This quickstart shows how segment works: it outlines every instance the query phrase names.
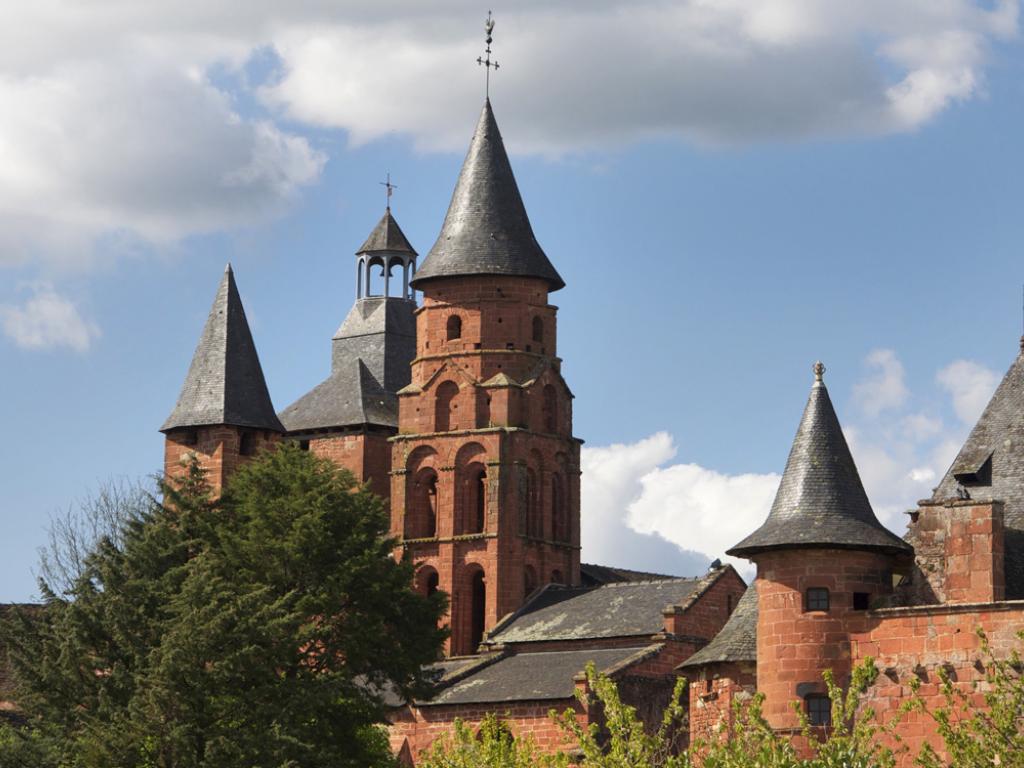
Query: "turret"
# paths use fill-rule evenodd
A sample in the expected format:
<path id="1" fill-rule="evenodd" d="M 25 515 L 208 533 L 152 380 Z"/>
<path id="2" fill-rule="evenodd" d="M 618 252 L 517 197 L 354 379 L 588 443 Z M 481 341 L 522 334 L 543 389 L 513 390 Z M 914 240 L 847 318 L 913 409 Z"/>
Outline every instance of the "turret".
<path id="1" fill-rule="evenodd" d="M 180 473 L 187 458 L 196 456 L 207 473 L 207 479 L 214 491 L 219 491 L 234 470 L 266 445 L 277 440 L 284 430 L 274 410 L 231 267 L 228 263 L 203 330 L 175 408 L 161 428 L 165 436 L 165 475 L 170 477 Z"/>
<path id="2" fill-rule="evenodd" d="M 871 507 L 823 381 L 824 365 L 814 364 L 814 383 L 769 516 L 761 527 L 727 552 L 731 555 L 749 558 L 757 565 L 756 589 L 758 598 L 757 641 L 757 688 L 765 694 L 765 715 L 775 728 L 791 728 L 799 724 L 789 705 L 795 700 L 802 700 L 813 724 L 826 724 L 830 714 L 822 673 L 830 668 L 841 685 L 851 672 L 849 635 L 862 626 L 864 613 L 880 597 L 893 591 L 893 567 L 908 560 L 913 548 L 879 523 Z"/>

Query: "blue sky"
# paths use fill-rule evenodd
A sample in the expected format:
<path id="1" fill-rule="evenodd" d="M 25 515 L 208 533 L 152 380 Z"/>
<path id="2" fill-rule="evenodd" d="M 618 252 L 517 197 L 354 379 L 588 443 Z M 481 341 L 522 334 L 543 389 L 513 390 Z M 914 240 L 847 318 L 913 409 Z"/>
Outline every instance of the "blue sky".
<path id="1" fill-rule="evenodd" d="M 494 105 L 538 239 L 569 286 L 551 298 L 559 307 L 559 343 L 584 453 L 584 560 L 683 573 L 698 571 L 758 523 L 767 510 L 810 386 L 812 361 L 825 360 L 826 379 L 877 512 L 898 530 L 902 511 L 929 492 L 1015 353 L 1022 323 L 1024 64 L 1014 3 L 950 2 L 940 11 L 911 2 L 865 3 L 854 19 L 834 20 L 815 2 L 712 3 L 713 19 L 680 2 L 656 42 L 645 25 L 668 7 L 652 0 L 624 20 L 619 2 L 580 7 L 532 3 L 496 10 Z M 35 46 L 7 46 L 0 58 L 0 115 L 0 180 L 0 400 L 3 404 L 0 601 L 33 598 L 35 562 L 50 518 L 111 478 L 146 476 L 162 465 L 160 425 L 173 406 L 225 262 L 233 263 L 275 405 L 281 410 L 321 380 L 329 366 L 329 339 L 354 300 L 355 250 L 382 213 L 384 173 L 396 182 L 394 214 L 422 256 L 436 238 L 482 99 L 478 7 L 452 0 L 425 21 L 416 5 L 400 3 L 386 20 L 371 5 L 296 3 L 285 17 L 268 2 L 243 21 L 196 5 L 170 26 L 174 9 L 158 3 L 126 20 L 102 3 L 74 23 L 52 9 L 30 13 Z"/>

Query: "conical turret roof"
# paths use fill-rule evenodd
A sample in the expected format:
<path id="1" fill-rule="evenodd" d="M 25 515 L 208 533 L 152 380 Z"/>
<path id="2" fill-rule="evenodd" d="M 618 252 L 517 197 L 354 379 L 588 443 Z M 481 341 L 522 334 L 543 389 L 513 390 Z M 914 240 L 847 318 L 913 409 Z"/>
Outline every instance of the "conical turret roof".
<path id="1" fill-rule="evenodd" d="M 486 100 L 460 174 L 440 235 L 413 279 L 412 286 L 419 288 L 427 281 L 436 278 L 469 275 L 498 275 L 542 278 L 548 282 L 552 291 L 564 287 L 564 282 L 548 259 L 535 237 L 516 183 L 489 100 Z"/>
<path id="2" fill-rule="evenodd" d="M 746 557 L 769 550 L 816 547 L 870 550 L 894 553 L 911 551 L 911 546 L 881 525 L 873 512 L 822 378 L 824 367 L 818 362 L 815 366 L 815 381 L 787 462 L 781 482 L 767 520 L 759 529 L 728 551 L 729 555 Z"/>
<path id="3" fill-rule="evenodd" d="M 284 432 L 283 428 L 275 413 L 230 264 L 228 264 L 202 333 L 175 408 L 160 430 L 165 432 L 175 428 L 222 424 Z"/>
<path id="4" fill-rule="evenodd" d="M 388 207 L 381 219 L 360 248 L 356 251 L 356 255 L 378 252 L 404 252 L 414 256 L 418 255 L 402 231 Z"/>

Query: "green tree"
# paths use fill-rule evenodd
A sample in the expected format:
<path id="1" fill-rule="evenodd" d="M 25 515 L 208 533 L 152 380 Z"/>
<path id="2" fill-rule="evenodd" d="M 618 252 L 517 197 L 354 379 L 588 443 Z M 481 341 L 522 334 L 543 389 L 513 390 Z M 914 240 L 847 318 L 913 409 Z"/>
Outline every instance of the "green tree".
<path id="1" fill-rule="evenodd" d="M 59 595 L 43 583 L 47 606 L 40 617 L 23 616 L 6 626 L 5 635 L 19 685 L 18 698 L 31 719 L 59 730 L 62 761 L 75 766 L 245 767 L 268 766 L 375 766 L 391 762 L 381 728 L 387 695 L 414 696 L 426 690 L 425 667 L 437 658 L 445 633 L 436 626 L 446 607 L 443 595 L 424 597 L 412 591 L 413 564 L 395 560 L 383 502 L 329 462 L 287 445 L 251 461 L 233 477 L 221 499 L 213 501 L 198 465 L 193 462 L 182 481 L 163 488 L 164 503 L 151 499 L 91 551 L 67 595 Z"/>
<path id="2" fill-rule="evenodd" d="M 455 720 L 452 731 L 437 740 L 416 763 L 421 768 L 566 768 L 570 763 L 564 754 L 549 755 L 540 753 L 529 737 L 516 739 L 507 725 L 494 714 L 488 714 L 481 723 L 476 733 L 461 720 Z"/>
<path id="3" fill-rule="evenodd" d="M 908 708 L 925 713 L 936 723 L 938 734 L 942 739 L 948 757 L 942 757 L 927 743 L 916 761 L 925 768 L 943 768 L 950 765 L 959 768 L 1024 768 L 1024 681 L 1021 676 L 1022 660 L 1019 648 L 1014 648 L 1008 658 L 996 658 L 985 632 L 980 628 L 976 631 L 980 639 L 984 672 L 983 684 L 958 685 L 946 669 L 939 667 L 940 689 L 943 703 L 937 707 L 925 701 L 920 693 L 920 680 L 913 681 L 914 696 Z M 986 706 L 978 707 L 973 697 L 980 692 Z M 1018 644 L 1024 643 L 1024 629 L 1017 634 Z"/>

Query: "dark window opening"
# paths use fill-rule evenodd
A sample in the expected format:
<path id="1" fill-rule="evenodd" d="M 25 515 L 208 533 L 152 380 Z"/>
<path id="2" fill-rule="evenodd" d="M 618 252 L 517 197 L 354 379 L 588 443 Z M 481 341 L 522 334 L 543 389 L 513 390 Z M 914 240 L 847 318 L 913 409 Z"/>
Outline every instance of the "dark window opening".
<path id="1" fill-rule="evenodd" d="M 435 432 L 445 432 L 452 429 L 452 417 L 455 406 L 454 401 L 458 392 L 458 385 L 450 380 L 439 385 L 437 392 L 435 406 Z"/>
<path id="2" fill-rule="evenodd" d="M 734 606 L 734 598 L 732 594 L 728 594 L 726 601 L 727 613 L 730 614 L 732 613 Z"/>
<path id="3" fill-rule="evenodd" d="M 309 439 L 299 440 L 299 446 L 300 450 L 304 451 L 308 451 L 310 447 L 310 443 Z"/>
<path id="4" fill-rule="evenodd" d="M 816 588 L 812 587 L 807 589 L 806 596 L 806 605 L 805 610 L 810 611 L 828 611 L 830 606 L 829 601 L 829 590 L 825 588 Z"/>
<path id="5" fill-rule="evenodd" d="M 804 699 L 807 717 L 810 725 L 815 726 L 831 726 L 831 702 L 827 695 L 819 693 L 813 693 L 805 695 Z"/>
<path id="6" fill-rule="evenodd" d="M 243 456 L 250 456 L 254 453 L 255 445 L 254 434 L 247 432 L 241 434 L 239 444 L 239 454 Z"/>
<path id="7" fill-rule="evenodd" d="M 550 581 L 554 584 L 562 584 L 564 583 L 562 574 L 560 570 L 552 570 Z"/>
<path id="8" fill-rule="evenodd" d="M 476 481 L 476 487 L 474 513 L 475 532 L 483 532 L 485 524 L 486 490 L 486 472 L 483 468 L 477 472 Z"/>
<path id="9" fill-rule="evenodd" d="M 426 580 L 426 592 L 427 596 L 432 595 L 438 591 L 439 587 L 439 576 L 436 571 L 429 574 Z"/>
<path id="10" fill-rule="evenodd" d="M 447 321 L 447 341 L 456 340 L 461 338 L 462 332 L 462 323 L 461 318 L 457 315 L 450 315 Z"/>
<path id="11" fill-rule="evenodd" d="M 507 342 L 506 345 L 506 349 L 508 349 L 510 350 L 514 348 L 514 343 L 512 342 Z"/>
<path id="12" fill-rule="evenodd" d="M 183 443 L 188 446 L 194 446 L 198 444 L 199 438 L 198 434 L 198 430 L 187 430 L 183 436 Z"/>
<path id="13" fill-rule="evenodd" d="M 532 323 L 532 340 L 538 342 L 543 342 L 543 320 L 539 317 L 534 317 Z"/>
<path id="14" fill-rule="evenodd" d="M 552 475 L 552 516 L 553 538 L 557 541 L 566 543 L 569 539 L 569 529 L 564 499 L 564 495 L 561 477 L 558 475 Z"/>
<path id="15" fill-rule="evenodd" d="M 853 592 L 853 609 L 859 611 L 868 610 L 870 605 L 870 593 L 862 592 Z"/>
<path id="16" fill-rule="evenodd" d="M 482 571 L 478 571 L 472 576 L 471 593 L 471 613 L 470 640 L 468 652 L 473 653 L 481 643 L 484 634 L 486 603 L 486 588 L 484 575 Z"/>
<path id="17" fill-rule="evenodd" d="M 544 386 L 543 395 L 542 411 L 544 426 L 544 431 L 548 433 L 556 433 L 558 421 L 557 416 L 557 406 L 556 393 L 554 388 L 551 384 Z"/>

